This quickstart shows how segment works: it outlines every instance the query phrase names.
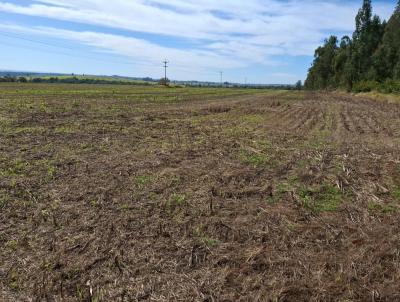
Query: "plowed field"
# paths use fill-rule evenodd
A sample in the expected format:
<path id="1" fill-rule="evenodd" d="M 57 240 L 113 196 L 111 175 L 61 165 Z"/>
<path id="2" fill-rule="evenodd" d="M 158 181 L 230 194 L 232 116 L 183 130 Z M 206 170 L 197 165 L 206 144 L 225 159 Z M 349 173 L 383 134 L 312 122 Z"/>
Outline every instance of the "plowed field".
<path id="1" fill-rule="evenodd" d="M 0 301 L 339 301 L 400 301 L 400 104 L 335 93 L 210 89 L 171 89 L 116 86 L 32 85 L 0 85 Z"/>

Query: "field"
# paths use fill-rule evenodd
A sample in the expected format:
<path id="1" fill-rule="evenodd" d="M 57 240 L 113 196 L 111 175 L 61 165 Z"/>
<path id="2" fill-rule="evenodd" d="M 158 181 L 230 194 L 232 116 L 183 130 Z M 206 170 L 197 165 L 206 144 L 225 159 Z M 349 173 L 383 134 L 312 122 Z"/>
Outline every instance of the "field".
<path id="1" fill-rule="evenodd" d="M 2 84 L 0 92 L 0 301 L 7 301 L 283 301 L 400 301 L 400 103 L 335 93 L 256 90 L 174 88 L 80 85 Z"/>

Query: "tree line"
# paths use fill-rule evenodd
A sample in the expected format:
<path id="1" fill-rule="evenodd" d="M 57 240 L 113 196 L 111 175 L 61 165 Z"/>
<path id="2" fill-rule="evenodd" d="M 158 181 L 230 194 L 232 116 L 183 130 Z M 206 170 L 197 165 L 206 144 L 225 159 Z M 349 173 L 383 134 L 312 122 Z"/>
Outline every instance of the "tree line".
<path id="1" fill-rule="evenodd" d="M 142 82 L 126 81 L 114 79 L 108 79 L 88 78 L 68 77 L 63 78 L 55 77 L 40 77 L 28 78 L 21 76 L 17 77 L 13 76 L 7 76 L 0 77 L 0 82 L 10 82 L 29 83 L 27 82 L 34 83 L 51 83 L 74 84 L 105 84 L 128 85 L 151 85 L 147 82 Z"/>
<path id="2" fill-rule="evenodd" d="M 394 12 L 388 21 L 381 21 L 380 17 L 373 14 L 371 0 L 364 0 L 362 5 L 355 19 L 356 27 L 352 37 L 346 36 L 342 37 L 340 42 L 336 36 L 331 36 L 325 40 L 324 45 L 317 48 L 315 52 L 313 64 L 309 70 L 305 85 L 306 89 L 319 89 L 344 88 L 349 91 L 364 92 L 373 90 L 377 90 L 385 92 L 400 92 L 400 0 L 398 2 Z"/>

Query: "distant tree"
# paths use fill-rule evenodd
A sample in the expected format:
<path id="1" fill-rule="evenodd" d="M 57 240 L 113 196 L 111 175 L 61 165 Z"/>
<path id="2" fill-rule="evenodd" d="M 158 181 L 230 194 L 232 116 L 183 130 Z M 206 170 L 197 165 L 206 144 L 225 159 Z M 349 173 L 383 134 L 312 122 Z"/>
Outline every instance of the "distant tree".
<path id="1" fill-rule="evenodd" d="M 27 79 L 24 77 L 19 77 L 18 80 L 20 83 L 27 83 Z"/>
<path id="2" fill-rule="evenodd" d="M 15 82 L 18 80 L 14 77 L 9 75 L 7 75 L 4 77 L 4 81 L 7 82 Z"/>
<path id="3" fill-rule="evenodd" d="M 302 90 L 303 87 L 302 82 L 301 80 L 300 80 L 296 82 L 295 87 L 296 90 Z"/>
<path id="4" fill-rule="evenodd" d="M 171 81 L 167 78 L 168 79 L 162 78 L 159 80 L 159 85 L 168 86 L 170 82 Z"/>

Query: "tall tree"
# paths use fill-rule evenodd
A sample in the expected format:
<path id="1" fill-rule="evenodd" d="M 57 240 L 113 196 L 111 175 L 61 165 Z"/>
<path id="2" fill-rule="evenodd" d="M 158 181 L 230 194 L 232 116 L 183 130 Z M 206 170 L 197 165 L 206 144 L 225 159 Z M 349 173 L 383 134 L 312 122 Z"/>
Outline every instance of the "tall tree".
<path id="1" fill-rule="evenodd" d="M 346 74 L 346 67 L 348 70 L 348 62 L 351 55 L 352 42 L 349 36 L 344 36 L 341 40 L 340 46 L 334 59 L 333 65 L 334 69 L 335 76 L 334 77 L 336 86 L 342 86 L 351 87 L 351 83 L 350 78 L 345 76 Z"/>
<path id="2" fill-rule="evenodd" d="M 374 58 L 376 68 L 379 72 L 380 80 L 384 80 L 388 78 L 393 78 L 398 73 L 394 71 L 397 69 L 397 64 L 400 60 L 400 0 L 394 13 L 386 25 L 383 37 L 382 42 L 376 55 Z"/>
<path id="3" fill-rule="evenodd" d="M 315 51 L 314 60 L 305 83 L 305 88 L 317 89 L 329 87 L 345 87 L 352 90 L 353 85 L 361 81 L 369 80 L 381 82 L 391 79 L 400 79 L 400 0 L 398 2 L 394 13 L 387 23 L 381 20 L 377 15 L 373 15 L 371 0 L 363 0 L 362 6 L 359 11 L 355 19 L 355 30 L 351 40 L 348 36 L 342 37 L 339 48 L 337 45 L 337 38 L 333 36 L 326 40 L 324 44 Z"/>
<path id="4" fill-rule="evenodd" d="M 338 40 L 336 36 L 332 36 L 328 39 L 326 39 L 324 45 L 320 47 L 315 51 L 314 60 L 313 64 L 309 71 L 309 76 L 304 84 L 309 88 L 314 89 L 319 89 L 324 88 L 331 87 L 335 86 L 334 71 L 334 61 L 338 48 L 337 46 Z"/>
<path id="5" fill-rule="evenodd" d="M 371 22 L 372 16 L 372 7 L 371 0 L 364 0 L 363 3 L 362 7 L 359 11 L 356 17 L 356 29 L 353 36 L 354 39 L 359 39 L 367 30 Z"/>
<path id="6" fill-rule="evenodd" d="M 356 17 L 356 29 L 353 35 L 354 47 L 351 60 L 354 68 L 356 71 L 356 80 L 371 79 L 375 79 L 376 75 L 375 69 L 372 66 L 372 57 L 379 46 L 383 33 L 383 26 L 379 16 L 372 16 L 372 9 L 371 0 L 364 0 L 363 4 Z"/>

